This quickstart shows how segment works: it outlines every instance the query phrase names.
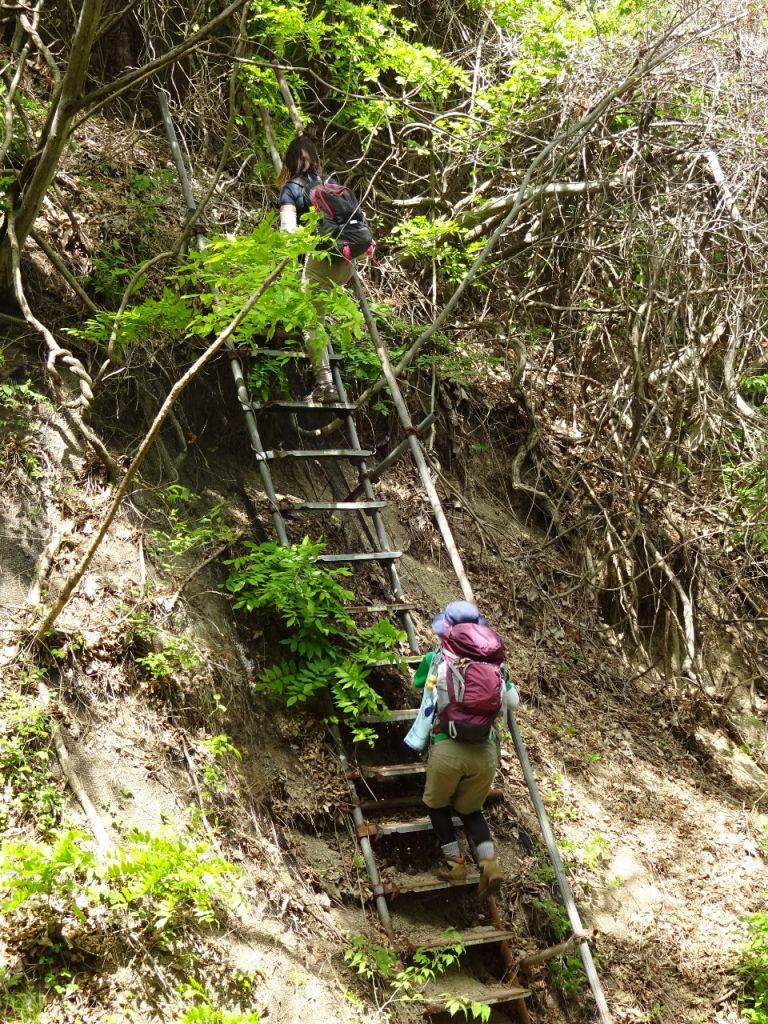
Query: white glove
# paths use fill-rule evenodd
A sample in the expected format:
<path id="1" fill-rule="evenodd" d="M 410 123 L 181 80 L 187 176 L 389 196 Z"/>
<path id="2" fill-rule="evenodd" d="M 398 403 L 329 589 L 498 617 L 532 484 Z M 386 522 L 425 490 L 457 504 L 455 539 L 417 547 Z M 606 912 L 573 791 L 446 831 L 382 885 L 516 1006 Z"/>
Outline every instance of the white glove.
<path id="1" fill-rule="evenodd" d="M 509 710 L 513 711 L 519 707 L 520 703 L 520 698 L 519 693 L 515 685 L 510 683 L 510 688 L 505 690 L 505 705 Z"/>
<path id="2" fill-rule="evenodd" d="M 296 207 L 291 204 L 287 204 L 280 207 L 280 230 L 290 233 L 294 233 L 297 229 L 297 214 Z"/>

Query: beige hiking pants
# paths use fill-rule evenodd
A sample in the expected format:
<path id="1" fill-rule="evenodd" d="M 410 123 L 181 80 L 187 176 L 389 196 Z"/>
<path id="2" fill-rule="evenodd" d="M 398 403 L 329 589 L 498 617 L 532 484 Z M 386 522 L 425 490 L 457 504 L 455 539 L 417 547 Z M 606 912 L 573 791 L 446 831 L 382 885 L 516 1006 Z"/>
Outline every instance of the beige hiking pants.
<path id="1" fill-rule="evenodd" d="M 313 305 L 317 314 L 319 324 L 325 326 L 326 309 L 322 294 L 317 294 L 318 289 L 329 293 L 334 285 L 344 286 L 348 283 L 354 269 L 353 263 L 345 260 L 318 260 L 309 255 L 304 265 L 302 276 L 303 285 L 311 284 L 314 286 Z M 318 353 L 316 344 L 318 331 L 316 327 L 305 330 L 304 337 L 307 353 L 310 358 L 318 383 L 331 382 L 331 374 L 327 348 Z"/>
<path id="2" fill-rule="evenodd" d="M 435 809 L 450 806 L 459 814 L 469 814 L 482 809 L 499 763 L 499 745 L 495 739 L 489 739 L 483 743 L 468 743 L 446 738 L 434 743 L 430 750 L 426 770 L 426 780 L 423 801 L 427 807 Z"/>

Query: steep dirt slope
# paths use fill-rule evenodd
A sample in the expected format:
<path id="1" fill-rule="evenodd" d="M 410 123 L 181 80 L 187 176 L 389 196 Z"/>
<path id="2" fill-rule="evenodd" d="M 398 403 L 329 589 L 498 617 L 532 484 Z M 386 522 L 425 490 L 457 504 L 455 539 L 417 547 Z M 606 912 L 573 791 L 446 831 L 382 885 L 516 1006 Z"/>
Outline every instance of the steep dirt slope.
<path id="1" fill-rule="evenodd" d="M 212 832 L 216 846 L 243 868 L 248 902 L 243 918 L 195 942 L 205 975 L 248 976 L 252 984 L 248 1006 L 270 1009 L 266 1020 L 372 1019 L 377 1011 L 356 1009 L 343 993 L 357 986 L 340 956 L 355 934 L 381 941 L 377 921 L 360 912 L 361 869 L 344 815 L 345 788 L 318 719 L 310 712 L 281 712 L 250 690 L 258 668 L 276 653 L 258 618 L 236 622 L 220 589 L 226 569 L 215 560 L 185 581 L 217 545 L 194 547 L 179 560 L 166 549 L 175 527 L 162 519 L 157 500 L 139 494 L 104 545 L 78 594 L 58 623 L 57 651 L 43 657 L 51 687 L 59 692 L 63 734 L 75 768 L 104 821 L 145 828 L 182 820 Z M 467 498 L 450 513 L 481 605 L 505 638 L 524 702 L 519 715 L 538 781 L 556 828 L 586 924 L 599 929 L 600 971 L 617 1021 L 736 1021 L 739 916 L 758 907 L 768 878 L 760 852 L 759 793 L 738 770 L 738 752 L 730 749 L 719 762 L 701 752 L 669 698 L 668 682 L 636 667 L 577 585 L 572 553 L 518 522 L 469 471 L 460 486 Z M 518 934 L 521 953 L 562 939 L 563 916 L 512 748 L 503 758 L 504 800 L 490 812 L 508 877 L 503 894 L 504 917 Z M 173 958 L 160 958 L 155 979 L 119 955 L 93 974 L 82 964 L 78 994 L 48 1000 L 45 1020 L 174 1020 L 173 984 L 184 974 Z M 382 484 L 393 541 L 403 550 L 403 578 L 426 644 L 432 613 L 457 593 L 413 472 L 403 463 Z M 257 540 L 271 535 L 255 467 L 228 453 L 247 452 L 244 430 L 234 421 L 185 465 L 183 482 L 200 496 L 184 515 L 192 525 L 221 503 L 226 524 Z M 86 537 L 105 508 L 109 493 L 95 481 L 46 472 L 47 498 L 41 486 L 8 473 L 5 499 L 17 520 L 67 514 Z M 573 960 L 563 960 L 534 974 L 533 1019 L 591 1019 L 590 1002 Z M 156 678 L 134 660 L 139 654 L 164 649 L 171 640 L 188 644 L 189 659 Z M 243 757 L 223 759 L 214 791 L 204 772 L 212 763 L 205 741 L 225 733 Z M 75 562 L 76 552 L 64 545 L 56 552 L 50 586 L 53 591 Z M 429 867 L 437 852 L 428 840 L 413 843 L 410 866 Z M 442 919 L 434 900 L 417 913 L 411 928 Z M 286 492 L 299 492 L 302 480 L 283 480 Z M 12 685 L 20 664 L 6 667 L 6 686 Z M 49 444 L 50 428 L 41 434 L 41 451 Z M 382 846 L 377 852 L 385 865 L 391 852 Z M 201 407 L 185 410 L 193 422 Z"/>

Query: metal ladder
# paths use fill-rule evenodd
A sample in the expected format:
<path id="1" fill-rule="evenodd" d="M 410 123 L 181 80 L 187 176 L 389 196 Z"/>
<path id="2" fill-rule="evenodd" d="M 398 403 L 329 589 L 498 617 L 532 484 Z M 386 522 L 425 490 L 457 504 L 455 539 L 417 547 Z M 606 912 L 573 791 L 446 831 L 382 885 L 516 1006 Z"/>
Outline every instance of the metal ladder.
<path id="1" fill-rule="evenodd" d="M 413 656 L 419 655 L 419 644 L 396 564 L 402 553 L 391 547 L 382 513 L 387 503 L 377 498 L 369 478 L 367 461 L 373 453 L 362 448 L 354 419 L 355 406 L 348 401 L 341 370 L 342 358 L 330 351 L 332 374 L 340 402 L 325 406 L 294 399 L 258 403 L 251 400 L 238 350 L 231 346 L 229 356 L 238 399 L 246 421 L 256 464 L 271 510 L 275 532 L 281 544 L 289 544 L 287 522 L 295 512 L 357 516 L 372 523 L 374 534 L 364 530 L 374 545 L 371 550 L 321 554 L 317 560 L 327 565 L 378 563 L 387 574 L 393 600 L 366 609 L 396 615 L 405 630 Z M 390 796 L 392 786 L 403 788 L 409 780 L 423 780 L 425 764 L 415 759 L 401 763 L 387 763 L 379 758 L 370 763 L 352 767 L 339 728 L 330 726 L 348 789 L 354 828 L 370 881 L 371 891 L 383 929 L 390 943 L 401 950 L 444 947 L 452 940 L 436 934 L 401 940 L 389 907 L 395 898 L 404 906 L 410 897 L 476 887 L 480 873 L 471 871 L 465 886 L 457 887 L 428 872 L 414 873 L 380 872 L 372 841 L 401 839 L 432 830 L 429 818 L 424 816 L 419 794 Z M 274 487 L 271 466 L 282 459 L 348 463 L 356 467 L 359 484 L 352 490 L 363 497 L 359 500 L 281 502 Z M 456 993 L 487 1004 L 515 1002 L 518 1019 L 525 1023 L 530 1019 L 523 1000 L 530 992 L 516 983 L 514 959 L 507 942 L 512 937 L 502 924 L 493 899 L 487 901 L 491 925 L 460 930 L 460 940 L 466 949 L 496 944 L 503 967 L 503 980 L 494 986 L 475 983 L 467 994 L 460 975 Z M 274 414 L 290 415 L 298 437 L 322 437 L 322 431 L 301 428 L 306 415 L 340 417 L 344 422 L 349 448 L 264 448 L 260 427 Z M 417 708 L 391 708 L 388 715 L 364 717 L 364 722 L 377 724 L 382 731 L 415 720 Z M 252 358 L 288 354 L 299 362 L 306 359 L 302 351 L 279 349 L 256 349 Z M 437 1013 L 445 1010 L 445 997 L 427 999 L 427 1011 Z M 413 807 L 422 809 L 401 820 L 391 820 L 392 811 L 404 812 Z M 357 788 L 363 784 L 369 792 L 365 799 Z M 490 798 L 502 796 L 499 790 L 491 791 Z M 445 989 L 445 977 L 439 983 Z"/>

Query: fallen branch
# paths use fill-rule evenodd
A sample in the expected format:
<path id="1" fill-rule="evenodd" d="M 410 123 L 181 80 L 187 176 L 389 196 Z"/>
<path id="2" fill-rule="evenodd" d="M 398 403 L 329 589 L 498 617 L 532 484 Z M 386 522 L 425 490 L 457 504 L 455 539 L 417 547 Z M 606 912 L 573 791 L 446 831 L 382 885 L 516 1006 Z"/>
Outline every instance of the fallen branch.
<path id="1" fill-rule="evenodd" d="M 85 305 L 93 313 L 98 313 L 100 309 L 87 294 L 65 263 L 43 236 L 33 228 L 30 232 L 30 237 L 43 251 L 55 268 Z"/>
<path id="2" fill-rule="evenodd" d="M 617 174 L 605 179 L 565 182 L 551 182 L 537 188 L 527 190 L 521 198 L 517 192 L 491 200 L 467 211 L 455 219 L 461 228 L 472 228 L 464 238 L 466 243 L 482 235 L 487 229 L 487 222 L 494 219 L 516 204 L 520 198 L 526 205 L 541 197 L 551 195 L 557 196 L 590 194 L 608 189 L 613 189 L 628 184 L 629 179 L 627 174 Z"/>
<path id="3" fill-rule="evenodd" d="M 227 341 L 267 290 L 281 275 L 290 260 L 286 257 L 252 294 L 239 312 L 183 376 L 173 386 L 140 446 L 138 451 L 120 484 L 100 527 L 77 566 L 66 581 L 58 598 L 35 632 L 35 639 L 41 640 L 51 628 L 66 605 L 89 566 L 135 477 L 171 409 L 183 391 L 207 363 Z"/>
<path id="4" fill-rule="evenodd" d="M 598 934 L 597 929 L 588 929 L 579 933 L 574 933 L 565 941 L 553 947 L 522 957 L 517 963 L 517 969 L 525 969 L 541 963 L 547 962 L 557 957 L 564 955 L 584 941 L 596 938 Z"/>
<path id="5" fill-rule="evenodd" d="M 93 803 L 87 793 L 79 777 L 73 767 L 58 723 L 52 722 L 51 738 L 63 773 L 73 792 L 81 806 L 90 824 L 99 852 L 103 854 L 112 849 L 113 844 L 101 819 Z M 50 695 L 48 689 L 44 684 L 40 683 L 38 689 L 41 702 L 44 708 L 48 709 L 50 702 Z"/>

